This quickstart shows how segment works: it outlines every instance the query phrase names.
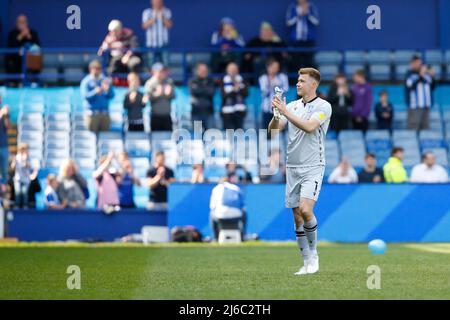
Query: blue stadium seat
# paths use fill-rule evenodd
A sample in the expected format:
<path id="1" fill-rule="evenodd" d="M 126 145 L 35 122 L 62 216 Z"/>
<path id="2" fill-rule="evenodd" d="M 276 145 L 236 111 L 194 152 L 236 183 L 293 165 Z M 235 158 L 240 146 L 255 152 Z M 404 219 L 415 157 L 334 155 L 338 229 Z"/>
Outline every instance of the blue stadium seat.
<path id="1" fill-rule="evenodd" d="M 433 65 L 440 65 L 443 63 L 444 57 L 443 52 L 440 50 L 427 50 L 425 51 L 425 55 L 424 57 L 425 63 Z"/>
<path id="2" fill-rule="evenodd" d="M 392 57 L 392 53 L 390 51 L 384 50 L 372 50 L 367 53 L 367 62 L 371 65 L 384 65 L 389 66 L 391 62 Z"/>

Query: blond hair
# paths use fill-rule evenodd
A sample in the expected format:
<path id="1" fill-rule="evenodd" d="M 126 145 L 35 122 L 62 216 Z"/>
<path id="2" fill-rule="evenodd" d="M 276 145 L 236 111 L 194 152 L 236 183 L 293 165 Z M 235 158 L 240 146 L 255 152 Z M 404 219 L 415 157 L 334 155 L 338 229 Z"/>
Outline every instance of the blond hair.
<path id="1" fill-rule="evenodd" d="M 300 75 L 307 75 L 314 79 L 318 83 L 320 83 L 321 79 L 321 75 L 319 71 L 317 69 L 309 67 L 310 68 L 301 68 L 298 73 Z"/>
<path id="2" fill-rule="evenodd" d="M 59 178 L 62 179 L 66 178 L 68 176 L 67 172 L 71 166 L 74 172 L 74 173 L 78 172 L 78 168 L 74 160 L 70 159 L 66 159 L 62 162 L 59 173 Z"/>

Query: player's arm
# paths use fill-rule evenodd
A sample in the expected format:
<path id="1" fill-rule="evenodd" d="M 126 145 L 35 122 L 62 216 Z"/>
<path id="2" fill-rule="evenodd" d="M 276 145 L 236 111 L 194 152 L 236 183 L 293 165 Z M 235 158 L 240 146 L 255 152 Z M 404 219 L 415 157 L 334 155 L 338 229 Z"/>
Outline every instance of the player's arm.
<path id="1" fill-rule="evenodd" d="M 278 108 L 280 112 L 287 120 L 300 129 L 308 133 L 312 133 L 321 125 L 321 121 L 315 117 L 311 117 L 311 119 L 307 120 L 302 119 L 294 115 L 287 110 L 285 100 L 281 100 L 277 97 L 274 97 L 273 103 L 273 107 Z"/>

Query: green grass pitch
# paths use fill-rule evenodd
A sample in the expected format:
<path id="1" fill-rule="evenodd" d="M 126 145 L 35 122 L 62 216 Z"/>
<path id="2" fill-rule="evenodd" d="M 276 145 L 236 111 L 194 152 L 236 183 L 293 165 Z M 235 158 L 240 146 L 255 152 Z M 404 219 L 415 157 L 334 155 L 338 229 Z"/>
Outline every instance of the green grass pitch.
<path id="1" fill-rule="evenodd" d="M 240 245 L 220 246 L 216 244 L 184 245 L 169 244 L 165 245 L 85 245 L 31 244 L 1 245 L 0 250 L 0 299 L 450 299 L 450 244 L 390 244 L 385 255 L 372 255 L 365 244 L 343 244 L 319 243 L 320 269 L 319 275 L 294 276 L 300 265 L 298 250 L 295 243 L 264 243 L 254 242 Z M 68 265 L 78 265 L 81 271 L 81 290 L 67 290 L 66 280 L 70 275 L 66 273 Z M 367 267 L 375 264 L 381 268 L 381 290 L 371 290 L 367 289 Z"/>

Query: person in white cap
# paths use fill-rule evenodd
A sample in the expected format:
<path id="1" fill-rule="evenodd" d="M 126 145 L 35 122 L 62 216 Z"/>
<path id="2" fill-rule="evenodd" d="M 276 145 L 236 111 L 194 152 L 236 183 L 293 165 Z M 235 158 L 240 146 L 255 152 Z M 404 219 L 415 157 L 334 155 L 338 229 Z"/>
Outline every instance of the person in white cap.
<path id="1" fill-rule="evenodd" d="M 132 30 L 128 28 L 124 28 L 120 20 L 113 19 L 108 26 L 108 33 L 99 49 L 98 53 L 99 57 L 105 53 L 109 53 L 109 62 L 108 73 L 117 73 L 140 72 L 141 60 L 138 54 L 132 51 L 132 49 L 139 47 L 138 41 L 136 36 Z"/>

